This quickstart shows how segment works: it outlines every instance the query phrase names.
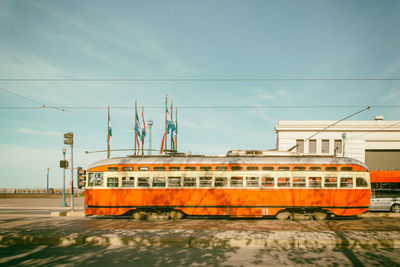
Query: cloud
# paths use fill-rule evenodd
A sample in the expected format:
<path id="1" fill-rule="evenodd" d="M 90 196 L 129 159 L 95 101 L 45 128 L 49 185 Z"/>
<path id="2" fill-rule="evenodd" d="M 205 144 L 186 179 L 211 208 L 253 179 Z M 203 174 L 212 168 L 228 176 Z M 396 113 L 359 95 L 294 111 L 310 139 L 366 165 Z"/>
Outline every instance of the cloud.
<path id="1" fill-rule="evenodd" d="M 23 134 L 43 135 L 54 136 L 60 136 L 63 135 L 59 132 L 55 131 L 38 131 L 27 128 L 19 127 L 15 129 L 15 132 Z"/>

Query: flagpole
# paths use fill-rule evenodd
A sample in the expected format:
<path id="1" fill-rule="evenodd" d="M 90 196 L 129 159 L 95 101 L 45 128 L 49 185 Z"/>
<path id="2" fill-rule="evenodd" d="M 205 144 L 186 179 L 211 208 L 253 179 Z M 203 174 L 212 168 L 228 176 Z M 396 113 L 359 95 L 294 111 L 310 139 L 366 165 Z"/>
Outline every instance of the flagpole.
<path id="1" fill-rule="evenodd" d="M 168 106 L 167 102 L 168 94 L 166 94 L 165 97 L 165 104 L 166 108 L 165 113 L 165 130 L 167 130 L 167 104 Z M 167 151 L 166 153 L 167 147 L 167 140 L 165 140 L 165 148 L 164 153 L 166 156 Z M 166 137 L 167 139 L 167 136 Z"/>
<path id="2" fill-rule="evenodd" d="M 110 107 L 108 104 L 108 113 L 107 128 L 107 157 L 109 160 L 110 156 L 110 147 L 109 143 L 110 137 Z"/>
<path id="3" fill-rule="evenodd" d="M 142 156 L 144 156 L 144 132 L 142 132 L 142 136 L 141 138 L 142 140 L 141 139 L 142 143 Z M 144 124 L 144 119 L 143 114 L 144 110 L 144 106 L 142 104 L 142 116 L 143 122 Z M 143 130 L 145 126 L 143 124 Z"/>
<path id="4" fill-rule="evenodd" d="M 177 143 L 178 137 L 177 139 L 178 133 L 178 124 L 177 117 L 178 119 L 177 114 L 177 106 L 176 108 L 176 112 L 175 121 L 176 119 L 175 123 L 176 127 L 175 134 L 175 151 L 178 152 L 178 147 Z"/>
<path id="5" fill-rule="evenodd" d="M 171 147 L 170 145 L 171 153 L 174 149 L 173 138 L 173 129 L 171 129 L 171 139 L 170 137 L 171 141 Z M 173 101 L 171 101 L 171 111 L 170 109 L 171 115 L 171 123 L 173 126 Z"/>
<path id="6" fill-rule="evenodd" d="M 137 148 L 136 146 L 137 134 L 136 130 L 137 120 L 136 111 L 137 113 L 136 107 L 137 109 L 137 100 L 135 100 L 135 112 L 134 119 L 135 117 L 134 127 L 134 131 L 135 135 L 134 140 L 134 154 L 136 155 Z"/>

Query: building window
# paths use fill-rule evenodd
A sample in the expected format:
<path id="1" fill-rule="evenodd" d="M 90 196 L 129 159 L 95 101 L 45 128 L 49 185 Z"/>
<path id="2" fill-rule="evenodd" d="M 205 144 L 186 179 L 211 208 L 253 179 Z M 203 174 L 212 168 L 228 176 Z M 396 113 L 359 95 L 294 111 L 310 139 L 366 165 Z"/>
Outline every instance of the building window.
<path id="1" fill-rule="evenodd" d="M 329 154 L 329 140 L 324 139 L 323 141 L 322 139 L 322 143 L 321 152 L 323 154 Z"/>
<path id="2" fill-rule="evenodd" d="M 316 140 L 314 139 L 310 140 L 309 141 L 309 154 L 316 154 Z"/>
<path id="3" fill-rule="evenodd" d="M 334 140 L 334 150 L 336 155 L 339 154 L 343 153 L 342 152 L 342 140 L 337 139 L 339 140 Z"/>
<path id="4" fill-rule="evenodd" d="M 297 153 L 304 153 L 304 140 L 300 139 L 298 139 L 296 140 L 297 150 L 296 148 Z"/>

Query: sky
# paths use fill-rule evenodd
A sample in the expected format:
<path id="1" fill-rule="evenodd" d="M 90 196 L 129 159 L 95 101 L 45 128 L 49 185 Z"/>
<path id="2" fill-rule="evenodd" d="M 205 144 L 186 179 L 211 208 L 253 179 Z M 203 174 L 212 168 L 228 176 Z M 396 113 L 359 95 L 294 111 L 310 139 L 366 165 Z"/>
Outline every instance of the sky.
<path id="1" fill-rule="evenodd" d="M 369 105 L 374 107 L 352 118 L 356 120 L 372 120 L 375 115 L 384 115 L 385 120 L 400 120 L 400 80 L 400 71 L 400 1 L 355 1 L 235 0 L 103 1 L 66 1 L 54 0 L 40 1 L 0 0 L 0 169 L 0 188 L 46 188 L 46 169 L 50 168 L 50 187 L 61 187 L 63 170 L 58 167 L 62 157 L 63 133 L 74 132 L 74 166 L 86 167 L 94 161 L 106 158 L 106 153 L 84 153 L 88 151 L 106 150 L 107 133 L 107 105 L 111 107 L 112 136 L 110 141 L 111 149 L 129 149 L 134 147 L 134 104 L 136 99 L 139 107 L 144 107 L 144 119 L 154 121 L 152 132 L 152 149 L 159 149 L 164 129 L 164 115 L 165 95 L 178 107 L 178 148 L 182 153 L 190 150 L 192 154 L 223 155 L 231 149 L 273 149 L 276 145 L 275 127 L 279 120 L 339 120 Z M 111 152 L 112 157 L 129 155 L 131 151 Z M 322 79 L 376 79 L 385 80 L 317 80 Z M 70 79 L 92 79 L 89 81 L 74 81 Z M 285 80 L 258 80 L 254 79 L 289 79 Z M 65 109 L 38 108 L 42 106 Z M 71 158 L 68 147 L 67 158 Z M 71 178 L 67 170 L 67 181 Z"/>

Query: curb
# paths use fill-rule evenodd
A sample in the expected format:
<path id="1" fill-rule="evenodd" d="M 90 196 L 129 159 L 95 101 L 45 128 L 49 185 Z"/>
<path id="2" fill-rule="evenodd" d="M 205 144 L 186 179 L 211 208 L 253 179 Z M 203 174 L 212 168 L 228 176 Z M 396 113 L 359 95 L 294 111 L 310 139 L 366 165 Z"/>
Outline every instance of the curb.
<path id="1" fill-rule="evenodd" d="M 400 213 L 373 213 L 367 212 L 369 213 L 365 213 L 357 216 L 360 217 L 365 218 L 380 217 L 395 217 L 400 218 Z"/>
<path id="2" fill-rule="evenodd" d="M 60 216 L 77 217 L 85 217 L 84 211 L 59 211 L 55 212 L 51 212 L 50 215 L 53 216 Z"/>
<path id="3" fill-rule="evenodd" d="M 190 237 L 143 237 L 137 236 L 129 237 L 107 236 L 76 236 L 55 237 L 33 236 L 7 235 L 5 236 L 0 236 L 0 243 L 4 245 L 36 245 L 69 246 L 81 245 L 92 246 L 121 246 L 144 247 L 153 247 L 157 248 L 162 247 L 195 248 L 248 248 L 271 249 L 360 249 L 396 249 L 400 248 L 400 239 L 384 240 L 343 240 L 339 239 L 335 240 L 310 240 L 292 239 L 288 240 L 268 239 L 220 239 L 214 238 L 210 239 Z"/>

